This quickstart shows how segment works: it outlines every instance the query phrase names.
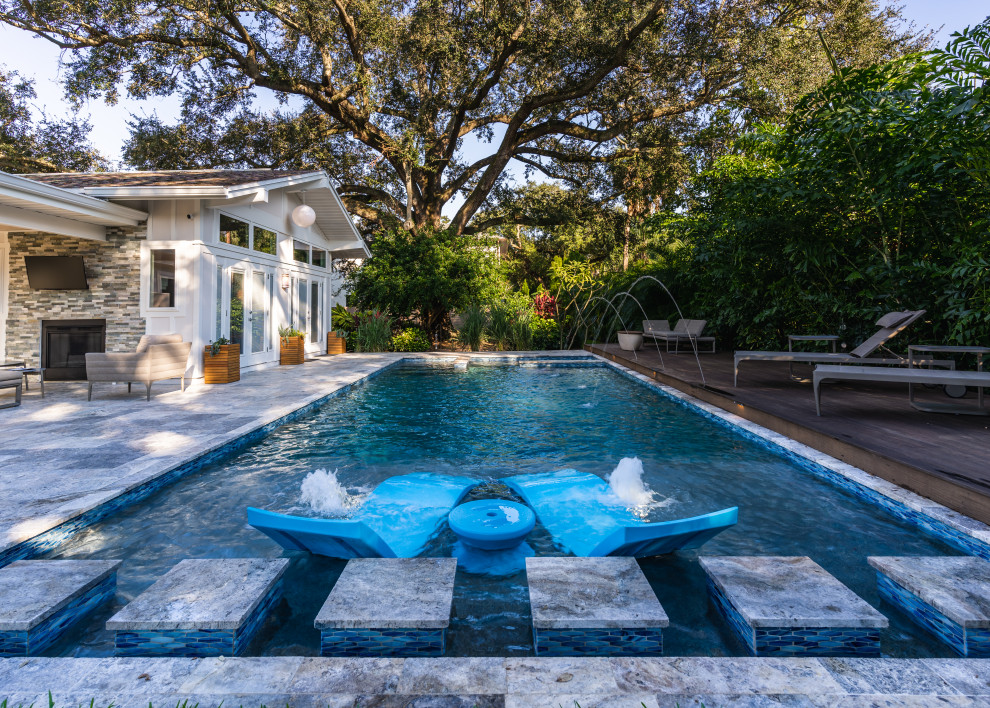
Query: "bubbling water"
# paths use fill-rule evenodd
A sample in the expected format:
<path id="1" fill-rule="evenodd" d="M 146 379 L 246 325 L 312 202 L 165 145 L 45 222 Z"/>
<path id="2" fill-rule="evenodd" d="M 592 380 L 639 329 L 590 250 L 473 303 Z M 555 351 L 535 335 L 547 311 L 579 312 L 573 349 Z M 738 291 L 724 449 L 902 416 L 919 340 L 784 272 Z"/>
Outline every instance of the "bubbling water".
<path id="1" fill-rule="evenodd" d="M 322 516 L 333 517 L 341 517 L 349 515 L 362 501 L 363 496 L 351 494 L 338 482 L 336 471 L 330 473 L 325 469 L 317 469 L 306 476 L 301 485 L 301 502 L 307 505 L 315 512 Z"/>
<path id="2" fill-rule="evenodd" d="M 662 497 L 648 487 L 643 480 L 644 469 L 642 461 L 638 458 L 622 458 L 614 470 L 607 478 L 611 491 L 620 501 L 629 506 L 633 513 L 644 520 L 649 517 L 651 510 L 665 508 L 676 503 L 675 497 Z"/>

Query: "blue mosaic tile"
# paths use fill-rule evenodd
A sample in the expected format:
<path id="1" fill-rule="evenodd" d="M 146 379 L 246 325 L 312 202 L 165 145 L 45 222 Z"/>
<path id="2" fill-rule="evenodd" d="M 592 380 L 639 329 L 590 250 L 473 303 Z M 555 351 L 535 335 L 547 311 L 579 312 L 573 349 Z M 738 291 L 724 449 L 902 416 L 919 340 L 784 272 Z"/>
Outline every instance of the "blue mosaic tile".
<path id="1" fill-rule="evenodd" d="M 734 632 L 744 642 L 751 653 L 758 656 L 880 656 L 880 635 L 878 629 L 867 628 L 803 627 L 783 627 L 777 628 L 761 627 L 753 628 L 746 621 L 709 576 L 706 583 L 713 602 Z"/>
<path id="2" fill-rule="evenodd" d="M 881 597 L 908 615 L 912 620 L 964 657 L 990 657 L 990 628 L 966 628 L 946 616 L 885 574 L 878 572 L 877 577 L 878 590 Z"/>
<path id="3" fill-rule="evenodd" d="M 321 630 L 321 657 L 397 657 L 442 656 L 445 649 L 445 629 L 395 628 L 382 629 L 368 628 L 333 628 Z"/>
<path id="4" fill-rule="evenodd" d="M 99 583 L 73 599 L 62 608 L 51 615 L 35 627 L 26 632 L 0 632 L 0 656 L 32 656 L 37 655 L 54 642 L 66 631 L 101 605 L 112 599 L 116 592 L 116 573 L 111 573 Z"/>
<path id="5" fill-rule="evenodd" d="M 282 584 L 280 580 L 266 594 L 237 630 L 227 629 L 128 630 L 115 631 L 115 655 L 121 657 L 149 656 L 162 657 L 197 657 L 234 656 L 242 654 L 263 623 L 270 610 L 278 603 L 282 596 Z"/>
<path id="6" fill-rule="evenodd" d="M 536 656 L 660 656 L 663 650 L 662 630 L 657 628 L 557 629 L 534 628 L 534 643 Z"/>
<path id="7" fill-rule="evenodd" d="M 970 555 L 990 560 L 990 545 L 960 530 L 909 507 L 901 502 L 886 496 L 810 459 L 795 453 L 734 423 L 664 390 L 658 382 L 640 379 L 636 374 L 624 368 L 610 367 L 615 371 L 626 378 L 650 389 L 669 400 L 683 407 L 787 460 L 872 505 L 882 508 L 897 518 L 946 543 Z"/>
<path id="8" fill-rule="evenodd" d="M 310 414 L 334 398 L 345 395 L 355 388 L 402 364 L 402 360 L 397 360 L 367 375 L 250 432 L 204 453 L 135 487 L 107 502 L 85 512 L 47 531 L 0 552 L 0 568 L 15 561 L 38 557 L 59 547 L 78 532 L 150 496 L 175 482 L 199 471 L 203 468 L 225 459 L 269 435 L 274 429 Z"/>

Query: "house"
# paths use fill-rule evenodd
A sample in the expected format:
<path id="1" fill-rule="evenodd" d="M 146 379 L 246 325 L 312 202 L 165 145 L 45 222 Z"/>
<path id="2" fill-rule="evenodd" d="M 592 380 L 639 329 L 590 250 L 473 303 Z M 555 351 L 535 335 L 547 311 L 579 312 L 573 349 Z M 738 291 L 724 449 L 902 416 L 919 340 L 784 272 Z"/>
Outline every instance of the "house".
<path id="1" fill-rule="evenodd" d="M 84 354 L 89 351 L 133 351 L 142 334 L 177 332 L 193 344 L 189 372 L 194 379 L 203 376 L 202 347 L 221 336 L 241 345 L 241 369 L 275 365 L 279 359 L 278 326 L 290 325 L 305 333 L 307 355 L 325 354 L 332 306 L 341 284 L 332 260 L 366 258 L 370 253 L 324 171 L 196 170 L 190 171 L 43 174 L 19 176 L 0 173 L 0 360 L 23 360 L 31 366 L 45 366 L 47 379 L 85 379 Z"/>

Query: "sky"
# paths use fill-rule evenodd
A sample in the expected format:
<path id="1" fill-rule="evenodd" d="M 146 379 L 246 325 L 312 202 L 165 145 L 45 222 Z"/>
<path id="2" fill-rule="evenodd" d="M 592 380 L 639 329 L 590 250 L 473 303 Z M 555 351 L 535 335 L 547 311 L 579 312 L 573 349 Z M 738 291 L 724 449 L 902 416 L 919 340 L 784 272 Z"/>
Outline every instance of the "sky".
<path id="1" fill-rule="evenodd" d="M 0 64 L 35 79 L 35 87 L 38 97 L 35 108 L 52 116 L 63 116 L 69 113 L 59 81 L 59 51 L 57 47 L 28 33 L 0 24 Z M 160 99 L 141 101 L 123 99 L 117 106 L 108 106 L 100 102 L 89 102 L 81 112 L 89 117 L 93 126 L 91 140 L 95 147 L 115 161 L 119 159 L 124 141 L 128 134 L 127 121 L 131 114 L 143 115 L 157 112 L 162 118 L 169 119 L 178 116 L 179 102 L 174 99 Z M 982 21 L 990 12 L 990 2 L 986 0 L 901 0 L 904 16 L 920 28 L 926 26 L 938 30 L 937 42 L 942 45 L 953 32 Z"/>

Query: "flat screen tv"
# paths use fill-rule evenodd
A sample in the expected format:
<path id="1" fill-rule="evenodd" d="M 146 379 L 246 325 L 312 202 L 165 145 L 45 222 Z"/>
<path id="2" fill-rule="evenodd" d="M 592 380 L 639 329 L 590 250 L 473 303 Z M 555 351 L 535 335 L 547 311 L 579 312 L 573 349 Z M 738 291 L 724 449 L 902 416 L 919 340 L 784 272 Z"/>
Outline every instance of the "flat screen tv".
<path id="1" fill-rule="evenodd" d="M 89 289 L 84 269 L 84 261 L 82 256 L 25 256 L 25 263 L 30 287 L 35 290 L 78 290 Z"/>

